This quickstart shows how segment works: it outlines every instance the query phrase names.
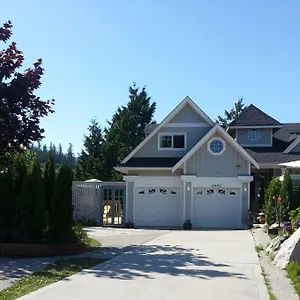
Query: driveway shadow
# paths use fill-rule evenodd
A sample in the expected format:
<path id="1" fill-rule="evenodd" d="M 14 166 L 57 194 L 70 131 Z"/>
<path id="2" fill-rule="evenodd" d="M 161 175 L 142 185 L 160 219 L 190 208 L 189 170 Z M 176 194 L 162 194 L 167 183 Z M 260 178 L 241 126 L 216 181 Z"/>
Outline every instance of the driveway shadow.
<path id="1" fill-rule="evenodd" d="M 163 245 L 140 245 L 132 248 L 121 256 L 118 256 L 106 263 L 80 273 L 83 275 L 87 273 L 92 274 L 97 277 L 106 278 L 126 280 L 130 280 L 141 277 L 149 279 L 154 279 L 156 274 L 167 274 L 173 276 L 185 276 L 204 279 L 208 279 L 220 277 L 235 277 L 241 279 L 246 279 L 245 274 L 230 272 L 228 269 L 231 265 L 212 262 L 205 256 L 199 253 L 199 249 L 187 249 L 179 246 Z"/>

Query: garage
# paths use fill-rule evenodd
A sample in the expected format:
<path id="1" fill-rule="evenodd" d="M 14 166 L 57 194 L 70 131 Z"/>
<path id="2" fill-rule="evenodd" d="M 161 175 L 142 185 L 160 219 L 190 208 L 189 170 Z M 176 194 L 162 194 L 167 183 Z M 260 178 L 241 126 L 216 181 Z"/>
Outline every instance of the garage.
<path id="1" fill-rule="evenodd" d="M 180 187 L 139 187 L 135 189 L 134 206 L 134 222 L 136 226 L 143 227 L 159 226 L 162 227 L 176 227 L 180 226 L 180 216 L 181 206 Z"/>
<path id="2" fill-rule="evenodd" d="M 193 200 L 192 219 L 193 227 L 200 228 L 221 228 L 236 229 L 241 228 L 241 202 L 240 189 L 236 188 L 193 188 Z"/>

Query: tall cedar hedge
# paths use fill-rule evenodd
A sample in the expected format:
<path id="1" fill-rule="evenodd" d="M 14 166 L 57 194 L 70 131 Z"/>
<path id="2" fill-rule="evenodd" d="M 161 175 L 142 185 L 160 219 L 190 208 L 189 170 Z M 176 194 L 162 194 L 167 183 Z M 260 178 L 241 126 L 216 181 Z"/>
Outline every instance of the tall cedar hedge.
<path id="1" fill-rule="evenodd" d="M 55 185 L 55 175 L 56 177 L 55 171 L 54 156 L 53 152 L 50 152 L 49 155 L 48 160 L 45 165 L 44 172 L 44 179 L 45 197 L 46 209 L 49 220 L 51 217 L 52 204 L 51 206 Z"/>
<path id="2" fill-rule="evenodd" d="M 26 176 L 24 182 L 21 193 L 19 198 L 18 211 L 18 232 L 20 241 L 25 242 L 33 243 L 37 243 L 41 242 L 46 225 L 46 211 L 45 207 L 44 186 L 41 169 L 38 157 L 36 157 L 33 168 L 31 173 Z"/>
<path id="3" fill-rule="evenodd" d="M 52 242 L 56 243 L 67 242 L 71 242 L 73 236 L 72 232 L 73 222 L 73 214 L 72 193 L 72 189 L 73 171 L 68 165 L 64 164 L 60 168 L 56 179 L 53 199 L 52 200 L 52 214 L 50 226 L 50 230 Z"/>

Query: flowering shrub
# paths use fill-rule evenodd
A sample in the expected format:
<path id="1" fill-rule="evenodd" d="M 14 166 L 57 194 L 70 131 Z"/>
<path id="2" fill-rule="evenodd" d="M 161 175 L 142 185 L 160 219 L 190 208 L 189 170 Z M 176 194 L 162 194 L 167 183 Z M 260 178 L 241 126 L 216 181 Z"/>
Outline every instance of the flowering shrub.
<path id="1" fill-rule="evenodd" d="M 285 220 L 283 229 L 286 234 L 292 234 L 293 231 L 292 226 L 290 221 L 286 221 Z"/>
<path id="2" fill-rule="evenodd" d="M 296 229 L 298 229 L 300 226 L 300 220 L 295 220 L 293 224 Z"/>

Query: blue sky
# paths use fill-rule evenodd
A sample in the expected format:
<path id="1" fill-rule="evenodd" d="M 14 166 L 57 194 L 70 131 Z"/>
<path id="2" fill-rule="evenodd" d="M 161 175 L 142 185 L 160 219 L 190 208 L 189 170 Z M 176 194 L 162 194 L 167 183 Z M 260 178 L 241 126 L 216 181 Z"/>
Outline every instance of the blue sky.
<path id="1" fill-rule="evenodd" d="M 150 96 L 158 103 L 155 118 L 158 122 L 181 100 L 187 95 L 191 96 L 206 113 L 213 119 L 225 109 L 229 109 L 238 98 L 243 96 L 246 104 L 252 103 L 282 122 L 299 121 L 300 71 L 300 24 L 299 19 L 300 1 L 256 0 L 216 0 L 212 1 L 192 0 L 181 1 L 169 0 L 106 0 L 23 1 L 19 0 L 12 4 L 8 1 L 2 2 L 0 14 L 2 23 L 9 19 L 13 22 L 14 30 L 13 39 L 24 53 L 25 57 L 24 67 L 28 67 L 39 57 L 43 58 L 45 73 L 42 86 L 37 93 L 44 99 L 56 98 L 55 114 L 43 119 L 42 124 L 47 132 L 45 142 L 62 143 L 65 149 L 70 141 L 78 153 L 81 149 L 83 136 L 89 124 L 89 120 L 95 116 L 103 127 L 119 105 L 126 104 L 128 97 L 128 87 L 133 81 L 141 86 L 146 85 Z"/>

